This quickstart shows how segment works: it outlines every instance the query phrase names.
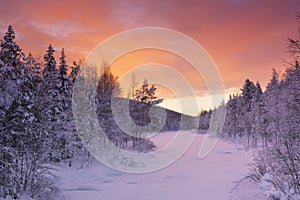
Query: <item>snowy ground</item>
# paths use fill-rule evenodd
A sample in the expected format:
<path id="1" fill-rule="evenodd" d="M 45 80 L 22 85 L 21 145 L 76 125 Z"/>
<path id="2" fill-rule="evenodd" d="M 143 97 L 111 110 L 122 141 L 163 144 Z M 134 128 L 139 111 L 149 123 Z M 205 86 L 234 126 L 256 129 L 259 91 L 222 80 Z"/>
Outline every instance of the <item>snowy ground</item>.
<path id="1" fill-rule="evenodd" d="M 204 137 L 202 134 L 198 134 L 190 149 L 178 160 L 170 166 L 156 172 L 143 174 L 132 174 L 119 172 L 103 166 L 98 163 L 85 169 L 65 168 L 59 170 L 59 176 L 61 176 L 61 187 L 67 199 L 78 200 L 86 199 L 91 200 L 151 200 L 155 199 L 160 200 L 180 200 L 184 199 L 191 200 L 207 199 L 212 200 L 240 200 L 261 199 L 261 191 L 258 191 L 256 185 L 245 178 L 251 157 L 250 153 L 246 152 L 242 147 L 220 140 L 208 157 L 200 161 L 197 156 L 199 149 Z M 153 138 L 154 142 L 159 146 L 162 146 L 171 140 L 175 133 L 165 133 Z"/>

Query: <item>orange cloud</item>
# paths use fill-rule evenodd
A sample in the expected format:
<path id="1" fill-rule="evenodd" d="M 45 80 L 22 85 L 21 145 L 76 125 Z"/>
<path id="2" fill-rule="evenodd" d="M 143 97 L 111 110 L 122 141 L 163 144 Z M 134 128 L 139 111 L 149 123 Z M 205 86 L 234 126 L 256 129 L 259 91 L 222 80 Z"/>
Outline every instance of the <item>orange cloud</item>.
<path id="1" fill-rule="evenodd" d="M 200 1 L 168 0 L 163 1 L 155 0 L 147 1 L 125 0 L 56 1 L 29 1 L 11 1 L 1 2 L 0 13 L 0 30 L 2 34 L 6 31 L 7 25 L 12 23 L 17 35 L 17 41 L 26 53 L 30 51 L 36 55 L 44 53 L 50 42 L 58 51 L 64 47 L 69 62 L 86 56 L 100 42 L 121 31 L 139 27 L 156 26 L 177 30 L 193 38 L 206 49 L 218 66 L 227 88 L 239 88 L 247 77 L 261 82 L 264 87 L 267 82 L 272 68 L 282 67 L 282 59 L 286 57 L 285 50 L 287 37 L 294 37 L 297 32 L 297 23 L 295 19 L 295 14 L 300 11 L 300 5 L 298 0 L 289 0 L 285 1 L 277 0 L 272 1 L 246 0 L 210 1 L 206 0 Z M 170 64 L 179 70 L 183 71 L 184 76 L 188 77 L 197 90 L 201 91 L 205 89 L 200 77 L 195 78 L 193 70 L 185 70 L 189 66 L 181 60 L 169 57 L 164 54 L 158 55 L 145 52 L 135 56 L 142 56 L 148 62 L 160 62 Z M 122 66 L 135 63 L 123 60 L 124 63 L 116 63 Z M 132 59 L 137 59 L 133 55 Z"/>

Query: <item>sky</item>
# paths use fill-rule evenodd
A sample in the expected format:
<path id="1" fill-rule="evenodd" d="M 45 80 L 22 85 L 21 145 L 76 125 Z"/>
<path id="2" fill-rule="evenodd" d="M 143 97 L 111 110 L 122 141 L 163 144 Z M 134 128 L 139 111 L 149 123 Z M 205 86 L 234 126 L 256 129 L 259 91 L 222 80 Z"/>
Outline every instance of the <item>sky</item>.
<path id="1" fill-rule="evenodd" d="M 43 1 L 10 1 L 0 0 L 0 32 L 3 36 L 10 23 L 16 32 L 16 41 L 26 53 L 31 52 L 36 56 L 43 55 L 50 43 L 57 49 L 57 60 L 59 56 L 59 51 L 64 48 L 70 65 L 73 60 L 84 59 L 100 43 L 115 34 L 135 28 L 150 27 L 160 27 L 175 30 L 192 38 L 206 50 L 218 68 L 224 83 L 226 94 L 239 92 L 246 77 L 256 82 L 258 80 L 265 87 L 270 78 L 272 67 L 282 72 L 284 68 L 284 59 L 289 59 L 286 50 L 288 37 L 296 38 L 298 24 L 295 16 L 300 10 L 300 0 L 225 0 L 218 0 L 214 1 L 204 0 L 187 1 L 181 0 L 104 0 L 68 1 L 61 0 Z M 122 57 L 113 63 L 113 72 L 120 77 L 127 71 L 139 65 L 147 63 L 160 63 L 173 67 L 189 81 L 198 97 L 203 99 L 202 108 L 207 108 L 208 92 L 203 77 L 195 75 L 193 67 L 183 59 L 170 53 L 156 50 L 141 50 Z M 185 89 L 175 85 L 177 92 L 175 96 L 171 94 L 167 87 L 160 87 L 160 94 L 163 98 L 186 97 Z M 157 73 L 157 77 L 169 80 L 170 84 L 179 82 L 163 74 Z M 151 77 L 147 77 L 147 71 L 138 75 L 140 83 L 145 77 L 151 83 Z"/>

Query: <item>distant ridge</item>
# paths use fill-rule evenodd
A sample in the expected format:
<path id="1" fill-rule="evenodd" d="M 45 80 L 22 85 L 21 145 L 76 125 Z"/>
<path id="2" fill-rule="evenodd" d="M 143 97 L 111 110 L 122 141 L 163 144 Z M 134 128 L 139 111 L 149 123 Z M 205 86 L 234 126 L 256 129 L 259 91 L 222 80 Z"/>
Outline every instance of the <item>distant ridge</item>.
<path id="1" fill-rule="evenodd" d="M 198 128 L 198 117 L 194 117 L 165 108 L 156 105 L 152 108 L 159 110 L 163 109 L 166 111 L 167 117 L 164 125 L 160 132 L 169 131 L 185 130 Z M 125 105 L 129 100 L 129 112 L 131 117 L 137 125 L 145 126 L 150 123 L 149 110 L 151 106 L 148 106 L 142 103 L 135 100 L 124 98 L 118 97 L 114 97 L 114 101 L 118 101 L 117 105 Z M 100 118 L 105 117 L 102 113 L 108 113 L 112 118 L 111 103 L 111 98 L 106 98 L 99 100 L 103 106 L 98 107 L 97 111 Z M 128 109 L 128 107 L 125 108 L 121 107 L 116 108 L 121 112 L 126 111 L 123 109 Z M 154 118 L 158 120 L 160 119 L 163 120 L 161 115 L 154 116 Z"/>

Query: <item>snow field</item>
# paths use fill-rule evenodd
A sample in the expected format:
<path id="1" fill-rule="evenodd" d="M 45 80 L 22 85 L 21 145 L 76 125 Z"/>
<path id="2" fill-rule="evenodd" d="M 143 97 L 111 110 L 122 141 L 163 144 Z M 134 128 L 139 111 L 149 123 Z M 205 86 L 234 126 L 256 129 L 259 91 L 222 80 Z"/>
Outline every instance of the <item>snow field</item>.
<path id="1" fill-rule="evenodd" d="M 132 200 L 139 199 L 148 200 L 152 199 L 165 200 L 180 200 L 185 199 L 192 200 L 207 199 L 214 200 L 239 199 L 239 196 L 246 198 L 251 195 L 251 189 L 243 193 L 235 192 L 237 183 L 245 177 L 247 173 L 248 164 L 251 160 L 251 155 L 240 147 L 221 140 L 217 144 L 211 153 L 205 158 L 201 160 L 197 159 L 200 146 L 205 136 L 204 134 L 197 134 L 193 143 L 186 153 L 174 163 L 165 168 L 155 172 L 142 174 L 132 174 L 120 172 L 106 167 L 99 163 L 84 169 L 66 168 L 59 170 L 59 176 L 61 176 L 61 187 L 67 199 L 78 200 L 86 199 L 93 200 L 100 200 L 104 199 L 117 200 Z M 176 132 L 162 133 L 152 138 L 155 144 L 160 148 L 168 143 L 175 136 Z M 186 132 L 183 134 L 192 134 Z"/>

